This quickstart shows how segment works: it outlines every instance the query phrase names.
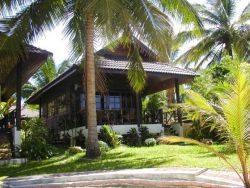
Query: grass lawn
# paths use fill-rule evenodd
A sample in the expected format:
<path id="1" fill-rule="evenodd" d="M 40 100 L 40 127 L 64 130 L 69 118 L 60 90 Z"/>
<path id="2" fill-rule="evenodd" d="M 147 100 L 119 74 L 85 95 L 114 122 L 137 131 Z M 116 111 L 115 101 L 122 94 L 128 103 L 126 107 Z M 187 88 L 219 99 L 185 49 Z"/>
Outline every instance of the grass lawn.
<path id="1" fill-rule="evenodd" d="M 112 150 L 108 152 L 99 159 L 97 160 L 88 160 L 84 158 L 84 153 L 69 156 L 65 155 L 64 151 L 60 151 L 57 155 L 52 158 L 46 160 L 29 162 L 26 164 L 19 166 L 0 166 L 0 176 L 10 176 L 8 177 L 19 176 L 41 174 L 82 171 L 103 170 L 138 168 L 149 168 L 172 167 L 198 167 L 222 170 L 229 169 L 227 165 L 220 159 L 214 155 L 208 152 L 204 149 L 197 146 L 193 146 L 189 145 L 185 146 L 175 145 L 159 145 L 154 147 L 149 147 L 131 148 L 123 146 Z M 226 154 L 233 162 L 239 166 L 236 156 L 232 154 Z M 215 145 L 214 147 L 222 151 L 223 145 Z"/>

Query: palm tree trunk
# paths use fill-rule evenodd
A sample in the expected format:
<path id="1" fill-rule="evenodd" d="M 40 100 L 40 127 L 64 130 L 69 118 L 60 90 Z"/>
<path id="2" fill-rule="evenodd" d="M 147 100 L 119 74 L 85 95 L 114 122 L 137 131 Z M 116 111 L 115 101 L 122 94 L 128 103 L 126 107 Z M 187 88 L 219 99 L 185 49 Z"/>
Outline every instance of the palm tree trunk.
<path id="1" fill-rule="evenodd" d="M 226 46 L 227 52 L 228 50 L 228 54 L 233 60 L 233 54 L 232 47 L 230 43 L 229 42 Z"/>
<path id="2" fill-rule="evenodd" d="M 93 16 L 91 13 L 87 13 L 86 18 L 86 36 L 85 40 L 86 48 L 86 86 L 87 106 L 86 104 L 87 110 L 87 117 L 88 135 L 87 139 L 86 156 L 88 158 L 95 158 L 99 157 L 101 153 L 98 144 L 97 126 L 96 109 L 96 102 L 95 98 L 96 94 L 95 85 L 95 74 L 94 53 L 94 47 L 93 43 L 94 37 L 94 21 Z"/>
<path id="3" fill-rule="evenodd" d="M 247 165 L 247 161 L 245 155 L 241 153 L 245 152 L 243 151 L 239 152 L 239 150 L 237 153 L 239 157 L 240 162 L 242 167 L 242 172 L 244 181 L 246 188 L 250 188 L 250 183 L 248 171 Z"/>

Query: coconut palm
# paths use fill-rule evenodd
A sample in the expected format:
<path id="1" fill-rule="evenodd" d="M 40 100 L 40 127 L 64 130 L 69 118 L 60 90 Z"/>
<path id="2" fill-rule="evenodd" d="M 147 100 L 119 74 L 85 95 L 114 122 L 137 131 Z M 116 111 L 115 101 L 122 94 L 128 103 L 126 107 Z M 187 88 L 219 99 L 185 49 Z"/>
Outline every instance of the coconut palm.
<path id="1" fill-rule="evenodd" d="M 16 1 L 6 0 L 1 3 L 9 10 L 19 5 L 18 3 L 22 2 L 22 9 L 14 16 L 10 19 L 5 19 L 6 25 L 9 29 L 10 40 L 5 42 L 6 45 L 20 44 L 24 42 L 28 43 L 33 41 L 37 36 L 46 30 L 53 28 L 56 23 L 63 20 L 65 21 L 65 35 L 70 38 L 73 57 L 77 57 L 82 59 L 85 75 L 86 81 L 87 107 L 87 120 L 88 128 L 87 151 L 87 157 L 99 157 L 100 151 L 97 142 L 96 113 L 95 92 L 95 84 L 94 41 L 103 37 L 109 40 L 117 39 L 122 34 L 126 36 L 123 42 L 130 45 L 134 36 L 146 42 L 148 46 L 154 49 L 160 59 L 166 58 L 167 47 L 168 39 L 172 32 L 171 24 L 169 17 L 158 8 L 158 7 L 172 15 L 177 15 L 182 18 L 183 23 L 193 23 L 197 26 L 201 26 L 196 13 L 190 4 L 185 0 L 175 1 L 169 0 L 165 1 L 161 0 L 156 1 L 146 0 L 135 1 L 129 0 L 87 0 L 83 1 L 79 0 L 47 0 L 49 1 L 28 0 Z M 130 69 L 128 75 L 129 80 L 132 86 L 137 92 L 142 89 L 145 82 L 145 74 L 141 63 L 142 59 L 139 56 L 139 50 L 136 46 L 130 51 Z M 132 47 L 132 45 L 127 46 Z"/>
<path id="2" fill-rule="evenodd" d="M 249 60 L 250 56 L 250 47 L 249 43 L 250 37 L 250 27 L 249 23 L 250 9 L 250 4 L 247 5 L 241 14 L 238 20 L 235 21 L 236 7 L 236 0 L 210 0 L 208 4 L 202 5 L 197 5 L 196 8 L 204 25 L 207 26 L 203 34 L 204 35 L 196 35 L 196 30 L 182 32 L 182 37 L 189 41 L 194 39 L 198 41 L 198 43 L 192 47 L 179 57 L 177 61 L 179 61 L 187 65 L 187 66 L 191 63 L 195 63 L 196 68 L 198 68 L 204 64 L 213 64 L 220 61 L 224 56 L 224 55 L 237 56 L 242 59 Z"/>
<path id="3" fill-rule="evenodd" d="M 67 60 L 64 61 L 57 66 L 54 61 L 53 58 L 49 57 L 46 63 L 41 66 L 41 67 L 31 78 L 33 82 L 29 82 L 25 84 L 24 85 L 22 88 L 22 96 L 23 98 L 27 98 L 34 92 L 40 89 L 53 80 L 60 75 L 70 67 L 70 62 Z"/>
<path id="4" fill-rule="evenodd" d="M 192 91 L 189 91 L 187 95 L 188 99 L 186 103 L 182 107 L 192 114 L 204 123 L 208 123 L 210 127 L 215 125 L 220 131 L 223 138 L 232 146 L 234 146 L 237 155 L 240 162 L 243 174 L 243 178 L 237 170 L 237 167 L 227 159 L 225 155 L 214 149 L 210 146 L 191 139 L 178 137 L 168 137 L 162 138 L 162 142 L 185 142 L 199 145 L 206 148 L 210 151 L 214 153 L 225 161 L 237 173 L 244 184 L 249 188 L 250 186 L 250 182 L 249 175 L 247 167 L 247 162 L 249 154 L 249 144 L 248 137 L 249 135 L 248 128 L 250 121 L 249 117 L 250 111 L 250 100 L 249 96 L 250 88 L 250 82 L 248 78 L 248 74 L 242 70 L 238 75 L 233 85 L 227 85 L 226 91 L 222 93 L 219 97 L 220 105 L 210 104 L 206 99 L 199 94 Z"/>

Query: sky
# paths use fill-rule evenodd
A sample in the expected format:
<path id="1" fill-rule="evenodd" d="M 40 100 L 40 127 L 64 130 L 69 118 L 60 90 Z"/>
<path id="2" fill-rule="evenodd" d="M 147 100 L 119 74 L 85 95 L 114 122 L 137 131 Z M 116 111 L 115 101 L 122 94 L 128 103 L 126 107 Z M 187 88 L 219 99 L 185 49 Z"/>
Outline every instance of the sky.
<path id="1" fill-rule="evenodd" d="M 69 55 L 69 40 L 64 37 L 63 30 L 63 24 L 58 24 L 60 25 L 56 26 L 54 30 L 46 32 L 43 36 L 38 38 L 33 44 L 33 45 L 51 52 L 53 53 L 53 57 L 56 63 L 57 64 L 61 63 L 63 60 L 68 59 Z M 250 3 L 250 0 L 236 0 L 237 6 L 236 13 L 236 17 L 242 12 L 245 6 L 249 3 Z M 207 0 L 187 0 L 191 3 L 196 3 L 205 4 Z M 96 48 L 96 50 L 100 49 L 103 46 L 99 45 Z M 179 25 L 175 25 L 175 30 L 179 29 Z M 192 44 L 188 45 L 192 47 Z"/>

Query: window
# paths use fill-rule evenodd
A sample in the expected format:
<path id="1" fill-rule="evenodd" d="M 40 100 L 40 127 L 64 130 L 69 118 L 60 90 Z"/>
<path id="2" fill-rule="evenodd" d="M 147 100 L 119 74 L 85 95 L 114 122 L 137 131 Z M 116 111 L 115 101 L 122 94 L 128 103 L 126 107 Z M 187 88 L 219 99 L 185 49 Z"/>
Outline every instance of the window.
<path id="1" fill-rule="evenodd" d="M 111 109 L 109 110 L 116 109 L 120 109 L 121 107 L 121 100 L 120 96 L 116 96 L 114 95 L 112 96 L 105 96 L 104 99 L 104 108 L 107 109 Z"/>
<path id="2" fill-rule="evenodd" d="M 109 105 L 110 109 L 120 109 L 120 96 L 110 96 L 110 107 Z"/>
<path id="3" fill-rule="evenodd" d="M 96 108 L 97 110 L 101 110 L 101 96 L 100 95 L 96 95 Z"/>

